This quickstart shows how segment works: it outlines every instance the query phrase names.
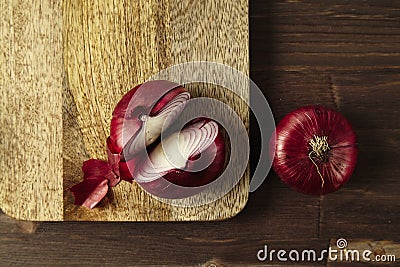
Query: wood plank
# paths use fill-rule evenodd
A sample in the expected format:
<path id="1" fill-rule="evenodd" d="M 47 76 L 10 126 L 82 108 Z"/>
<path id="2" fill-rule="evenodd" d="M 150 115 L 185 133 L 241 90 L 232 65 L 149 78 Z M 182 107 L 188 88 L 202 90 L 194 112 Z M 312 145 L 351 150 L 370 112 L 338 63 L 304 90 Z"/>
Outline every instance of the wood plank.
<path id="1" fill-rule="evenodd" d="M 252 58 L 252 69 L 261 71 L 271 67 L 278 70 L 311 70 L 326 71 L 349 70 L 372 70 L 385 68 L 398 71 L 400 63 L 400 21 L 398 6 L 380 1 L 366 1 L 356 4 L 343 1 L 328 2 L 302 1 L 283 1 L 261 3 L 257 3 L 256 8 L 251 8 L 251 51 L 258 56 Z"/>
<path id="2" fill-rule="evenodd" d="M 273 71 L 267 72 L 252 70 L 252 77 L 256 83 L 260 86 L 268 100 L 278 122 L 284 115 L 298 107 L 306 105 L 314 105 L 318 104 L 339 110 L 347 117 L 355 128 L 360 129 L 400 129 L 400 123 L 399 117 L 400 107 L 400 90 L 398 90 L 400 83 L 400 73 L 395 71 L 327 71 Z"/>
<path id="3" fill-rule="evenodd" d="M 242 237 L 231 239 L 224 238 L 212 239 L 186 237 L 182 238 L 172 236 L 167 233 L 160 232 L 157 236 L 150 236 L 142 235 L 131 228 L 131 224 L 122 224 L 118 233 L 106 231 L 113 228 L 111 224 L 94 224 L 94 228 L 90 227 L 82 227 L 86 224 L 63 223 L 64 227 L 60 229 L 52 229 L 51 235 L 34 235 L 6 234 L 1 236 L 0 257 L 5 265 L 20 265 L 26 263 L 28 259 L 38 265 L 57 265 L 61 262 L 71 265 L 86 265 L 95 263 L 101 265 L 151 265 L 164 266 L 168 265 L 179 266 L 259 266 L 268 263 L 272 266 L 287 266 L 288 262 L 279 262 L 275 257 L 272 262 L 260 262 L 257 258 L 257 252 L 267 246 L 272 249 L 297 249 L 301 251 L 305 249 L 313 249 L 318 252 L 328 248 L 328 240 L 320 240 L 316 239 L 277 241 L 260 238 L 254 239 Z M 326 266 L 326 261 L 316 262 L 298 261 L 295 266 Z M 82 235 L 83 230 L 99 233 L 95 235 Z M 41 244 L 42 253 L 37 253 L 37 244 Z M 23 244 L 24 250 L 17 249 Z M 98 231 L 101 226 L 102 232 Z"/>
<path id="4" fill-rule="evenodd" d="M 384 71 L 380 72 L 359 72 L 348 74 L 333 74 L 331 77 L 331 88 L 337 99 L 337 108 L 347 116 L 352 122 L 353 127 L 361 129 L 400 129 L 400 90 L 398 90 L 400 83 L 400 72 L 391 72 Z"/>
<path id="5" fill-rule="evenodd" d="M 367 53 L 355 55 L 351 54 L 323 53 L 271 53 L 267 51 L 259 51 L 257 60 L 265 61 L 267 58 L 271 59 L 267 61 L 272 65 L 256 68 L 254 70 L 264 71 L 272 66 L 273 70 L 290 71 L 302 71 L 306 70 L 315 71 L 352 71 L 359 70 L 363 71 L 368 70 L 379 70 L 398 71 L 400 63 L 400 58 L 398 53 L 374 54 L 373 53 L 367 54 Z M 258 63 L 255 61 L 256 64 L 262 64 L 262 62 Z"/>
<path id="6" fill-rule="evenodd" d="M 71 101 L 76 108 L 64 115 L 68 122 L 65 129 L 64 149 L 65 187 L 81 181 L 80 167 L 84 158 L 92 157 L 102 159 L 106 157 L 105 142 L 108 134 L 112 111 L 121 96 L 135 85 L 145 81 L 160 70 L 172 65 L 189 61 L 200 60 L 216 61 L 233 67 L 247 74 L 249 70 L 248 43 L 248 2 L 244 0 L 234 1 L 178 1 L 172 0 L 158 1 L 148 0 L 117 4 L 108 1 L 88 2 L 64 2 L 64 57 L 67 75 L 66 95 L 72 95 Z M 244 206 L 248 197 L 249 176 L 247 171 L 241 181 L 225 196 L 213 203 L 198 208 L 194 207 L 181 208 L 161 203 L 148 195 L 136 184 L 120 183 L 98 209 L 90 210 L 73 206 L 73 199 L 70 193 L 66 192 L 64 198 L 65 220 L 155 221 L 182 220 L 218 220 L 235 216 Z M 248 109 L 236 95 L 209 85 L 193 85 L 186 85 L 193 96 L 203 96 L 215 98 L 231 106 L 248 127 Z M 82 136 L 84 151 L 81 144 L 70 146 L 71 142 L 76 143 L 78 135 Z M 240 90 L 247 94 L 248 86 L 242 85 Z M 81 134 L 70 132 L 80 130 Z"/>
<path id="7" fill-rule="evenodd" d="M 319 31 L 324 28 L 329 26 L 333 31 L 341 27 L 348 27 L 349 32 L 356 33 L 353 29 L 357 27 L 364 27 L 367 32 L 386 33 L 399 33 L 398 25 L 399 19 L 398 15 L 399 11 L 398 5 L 382 1 L 361 1 L 351 2 L 345 1 L 325 2 L 321 2 L 313 0 L 307 0 L 305 1 L 277 1 L 266 3 L 257 3 L 257 7 L 251 10 L 252 17 L 262 17 L 267 15 L 271 15 L 271 21 L 293 27 L 291 31 L 301 32 L 313 28 L 312 31 Z M 377 30 L 381 28 L 386 28 L 384 32 Z M 315 25 L 319 27 L 311 27 Z"/>
<path id="8" fill-rule="evenodd" d="M 0 109 L 0 134 L 1 138 L 0 147 L 0 168 L 2 172 L 0 179 L 0 206 L 5 213 L 18 219 L 47 220 L 61 220 L 63 216 L 62 203 L 62 120 L 61 115 L 63 67 L 62 56 L 61 30 L 62 26 L 61 3 L 52 1 L 0 1 L 0 50 L 0 86 L 1 90 Z"/>

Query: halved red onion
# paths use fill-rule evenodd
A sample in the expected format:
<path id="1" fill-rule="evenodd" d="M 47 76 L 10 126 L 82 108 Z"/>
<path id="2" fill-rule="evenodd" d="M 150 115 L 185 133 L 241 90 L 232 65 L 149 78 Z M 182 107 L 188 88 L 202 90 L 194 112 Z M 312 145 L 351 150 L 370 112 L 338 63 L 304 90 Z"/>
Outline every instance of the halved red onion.
<path id="1" fill-rule="evenodd" d="M 135 87 L 123 97 L 115 107 L 110 127 L 110 136 L 107 141 L 107 146 L 109 150 L 109 162 L 111 157 L 120 157 L 119 163 L 119 169 L 122 179 L 132 181 L 131 173 L 126 166 L 126 161 L 132 160 L 132 163 L 136 162 L 136 157 L 149 145 L 153 143 L 161 135 L 161 130 L 169 127 L 182 111 L 190 96 L 186 89 L 175 83 L 167 81 L 151 81 Z"/>
<path id="2" fill-rule="evenodd" d="M 275 157 L 273 163 L 273 167 L 275 171 L 282 180 L 291 187 L 303 193 L 316 195 L 329 193 L 335 191 L 348 181 L 354 170 L 356 165 L 357 154 L 356 141 L 356 135 L 347 119 L 342 115 L 336 111 L 319 106 L 307 106 L 298 109 L 285 116 L 277 126 L 276 131 L 276 144 Z"/>
<path id="3" fill-rule="evenodd" d="M 75 198 L 75 204 L 93 208 L 106 194 L 109 188 L 115 186 L 121 180 L 132 181 L 132 173 L 127 164 L 128 162 L 132 165 L 135 166 L 142 153 L 146 154 L 145 147 L 151 144 L 160 136 L 162 130 L 167 128 L 177 118 L 184 108 L 186 101 L 190 99 L 190 94 L 181 86 L 175 83 L 167 81 L 150 81 L 135 87 L 126 94 L 122 98 L 114 109 L 110 127 L 110 135 L 107 141 L 107 146 L 108 162 L 92 159 L 84 162 L 82 169 L 84 173 L 84 180 L 70 188 Z"/>
<path id="4" fill-rule="evenodd" d="M 172 198 L 176 199 L 186 197 L 200 190 L 185 190 L 185 187 L 199 187 L 209 184 L 221 174 L 224 168 L 225 162 L 225 141 L 219 124 L 212 120 L 203 118 L 194 120 L 190 122 L 178 133 L 174 133 L 165 139 L 152 150 L 144 161 L 140 163 L 138 168 L 135 173 L 134 178 L 147 192 L 162 198 Z"/>

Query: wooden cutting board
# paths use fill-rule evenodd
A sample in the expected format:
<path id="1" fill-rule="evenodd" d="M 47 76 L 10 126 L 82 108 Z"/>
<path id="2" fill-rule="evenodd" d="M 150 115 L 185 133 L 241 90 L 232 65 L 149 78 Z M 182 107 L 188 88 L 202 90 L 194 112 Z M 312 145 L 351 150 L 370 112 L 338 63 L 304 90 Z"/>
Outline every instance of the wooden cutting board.
<path id="1" fill-rule="evenodd" d="M 2 70 L 1 87 L 3 98 L 1 102 L 1 132 L 4 137 L 0 145 L 2 155 L 1 164 L 0 205 L 8 215 L 21 219 L 36 220 L 156 221 L 201 220 L 219 220 L 233 217 L 245 206 L 248 197 L 249 175 L 248 169 L 237 185 L 226 195 L 217 201 L 198 207 L 177 207 L 162 203 L 148 195 L 134 183 L 121 183 L 110 192 L 97 208 L 91 210 L 73 205 L 72 195 L 66 189 L 82 179 L 81 167 L 83 161 L 89 158 L 106 159 L 105 141 L 109 133 L 109 125 L 113 108 L 123 94 L 135 85 L 143 82 L 162 69 L 179 63 L 202 60 L 223 63 L 233 67 L 244 73 L 249 74 L 248 33 L 248 2 L 243 0 L 233 1 L 224 0 L 220 1 L 137 0 L 129 2 L 99 1 L 66 1 L 62 4 L 55 4 L 51 1 L 33 1 L 29 4 L 17 2 L 1 2 L 1 66 Z M 247 108 L 238 97 L 222 89 L 207 85 L 187 85 L 192 95 L 213 97 L 230 105 L 248 126 L 249 113 Z"/>

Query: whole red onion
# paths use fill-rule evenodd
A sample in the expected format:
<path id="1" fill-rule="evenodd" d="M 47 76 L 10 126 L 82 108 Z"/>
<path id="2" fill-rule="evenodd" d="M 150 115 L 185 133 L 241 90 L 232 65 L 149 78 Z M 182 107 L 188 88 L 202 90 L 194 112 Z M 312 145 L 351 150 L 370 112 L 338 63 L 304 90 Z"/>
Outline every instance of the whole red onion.
<path id="1" fill-rule="evenodd" d="M 357 158 L 356 137 L 355 133 L 347 119 L 339 113 L 333 110 L 320 106 L 308 106 L 297 109 L 285 116 L 277 126 L 276 131 L 276 144 L 275 157 L 273 163 L 273 167 L 275 171 L 282 180 L 291 187 L 300 192 L 313 195 L 326 194 L 335 191 L 348 181 L 355 168 Z"/>

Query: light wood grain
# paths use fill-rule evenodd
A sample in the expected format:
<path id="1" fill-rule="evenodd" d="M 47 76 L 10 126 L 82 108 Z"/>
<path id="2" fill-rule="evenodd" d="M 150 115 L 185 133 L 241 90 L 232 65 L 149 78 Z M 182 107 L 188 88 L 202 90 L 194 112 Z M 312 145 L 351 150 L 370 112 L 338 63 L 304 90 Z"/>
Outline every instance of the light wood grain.
<path id="1" fill-rule="evenodd" d="M 67 187 L 81 180 L 80 168 L 83 159 L 91 157 L 106 159 L 105 141 L 109 133 L 109 125 L 113 108 L 124 93 L 137 84 L 144 82 L 157 72 L 172 65 L 197 60 L 212 61 L 226 64 L 237 69 L 245 74 L 249 73 L 248 36 L 248 1 L 206 1 L 142 0 L 120 3 L 105 1 L 64 2 L 64 60 L 67 74 L 66 95 L 71 96 L 64 106 L 64 112 L 71 106 L 77 107 L 70 112 L 63 114 L 68 126 L 64 128 L 64 186 Z M 247 201 L 249 177 L 248 170 L 238 185 L 228 194 L 216 202 L 197 208 L 178 208 L 158 201 L 149 196 L 135 184 L 121 183 L 111 191 L 99 207 L 91 211 L 84 208 L 74 206 L 71 194 L 66 191 L 64 198 L 66 220 L 157 221 L 180 220 L 216 220 L 232 217 L 242 209 Z M 206 96 L 218 99 L 232 106 L 248 127 L 248 107 L 236 96 L 213 85 L 187 85 L 193 96 Z M 81 131 L 81 139 L 87 154 L 82 157 L 73 157 L 74 154 L 82 155 L 82 145 L 69 145 L 77 140 L 77 131 Z M 248 87 L 244 85 L 241 91 L 248 96 Z"/>
<path id="2" fill-rule="evenodd" d="M 40 220 L 63 220 L 62 183 L 62 122 L 61 109 L 62 77 L 63 73 L 61 32 L 62 24 L 62 14 L 60 1 L 43 1 L 0 1 L 0 85 L 1 91 L 0 108 L 1 112 L 0 117 L 0 167 L 1 171 L 0 180 L 0 206 L 6 214 L 19 219 Z"/>

